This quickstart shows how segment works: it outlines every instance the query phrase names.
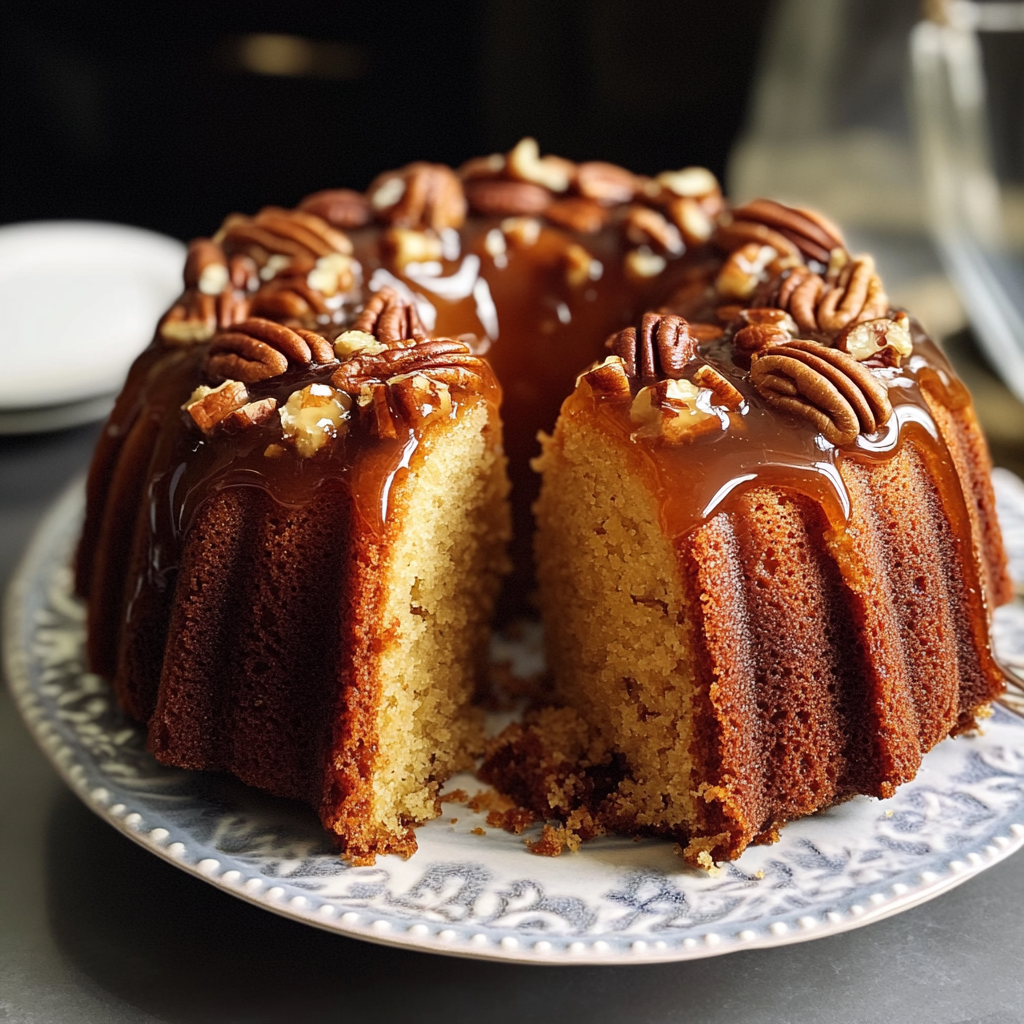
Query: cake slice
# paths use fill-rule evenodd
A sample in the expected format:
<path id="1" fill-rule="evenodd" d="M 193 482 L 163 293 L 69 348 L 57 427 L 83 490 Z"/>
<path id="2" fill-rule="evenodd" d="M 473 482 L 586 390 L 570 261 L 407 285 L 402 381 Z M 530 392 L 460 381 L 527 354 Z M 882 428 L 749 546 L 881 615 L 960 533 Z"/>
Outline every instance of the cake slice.
<path id="1" fill-rule="evenodd" d="M 576 838 L 606 830 L 673 836 L 694 865 L 737 856 L 749 843 L 774 837 L 781 824 L 861 793 L 885 798 L 916 773 L 922 754 L 944 737 L 973 727 L 1004 686 L 989 645 L 989 609 L 1010 596 L 983 443 L 968 397 L 939 351 L 902 315 L 874 318 L 866 329 L 882 344 L 796 340 L 784 329 L 741 334 L 753 321 L 773 319 L 765 309 L 743 311 L 727 329 L 654 313 L 609 340 L 613 355 L 580 377 L 535 465 L 543 475 L 536 544 L 548 662 L 555 684 L 555 703 L 492 742 L 482 775 L 543 818 L 561 817 Z"/>
<path id="2" fill-rule="evenodd" d="M 355 863 L 370 863 L 378 852 L 412 853 L 416 845 L 412 825 L 439 814 L 438 789 L 452 773 L 471 766 L 482 745 L 481 714 L 471 702 L 486 669 L 489 627 L 510 533 L 498 387 L 488 366 L 459 341 L 425 339 L 411 306 L 392 291 L 381 291 L 347 329 L 333 328 L 329 336 L 255 317 L 227 326 L 206 346 L 182 347 L 155 342 L 134 371 L 101 444 L 90 479 L 86 537 L 79 554 L 79 580 L 88 602 L 92 666 L 110 677 L 124 710 L 149 727 L 149 746 L 159 760 L 179 767 L 225 771 L 272 794 L 307 801 Z"/>

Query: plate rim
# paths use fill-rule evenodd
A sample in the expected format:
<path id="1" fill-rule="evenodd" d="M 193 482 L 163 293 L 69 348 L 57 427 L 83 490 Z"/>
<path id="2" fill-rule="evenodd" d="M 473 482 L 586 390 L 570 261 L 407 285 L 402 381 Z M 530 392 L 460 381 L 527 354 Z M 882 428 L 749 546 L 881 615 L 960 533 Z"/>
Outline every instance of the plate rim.
<path id="1" fill-rule="evenodd" d="M 946 862 L 946 872 L 914 886 L 882 881 L 866 907 L 855 903 L 837 920 L 816 919 L 813 927 L 768 926 L 746 940 L 732 923 L 728 926 L 736 933 L 726 938 L 709 928 L 701 943 L 691 938 L 659 944 L 636 939 L 624 952 L 593 937 L 560 948 L 541 939 L 525 947 L 514 935 L 493 941 L 482 933 L 441 939 L 438 932 L 419 934 L 412 931 L 420 922 L 409 921 L 405 931 L 392 931 L 390 923 L 372 913 L 337 912 L 329 918 L 315 908 L 275 902 L 268 888 L 247 892 L 242 878 L 228 883 L 220 862 L 208 863 L 209 858 L 189 860 L 197 855 L 164 827 L 144 824 L 150 809 L 112 801 L 105 787 L 90 788 L 85 765 L 76 760 L 76 751 L 61 737 L 62 727 L 50 720 L 28 672 L 29 653 L 21 645 L 21 628 L 28 606 L 27 598 L 53 546 L 53 534 L 67 536 L 70 521 L 79 519 L 83 503 L 84 475 L 79 476 L 63 491 L 41 519 L 12 576 L 3 602 L 2 633 L 4 655 L 3 670 L 17 710 L 37 745 L 69 788 L 99 817 L 140 846 L 174 866 L 232 896 L 281 916 L 329 932 L 382 945 L 447 956 L 548 966 L 626 965 L 680 962 L 747 950 L 772 948 L 835 935 L 871 924 L 922 904 L 946 892 L 1024 848 L 1024 822 L 1015 822 L 979 844 L 984 854 L 973 848 Z M 324 898 L 319 907 L 332 905 Z"/>

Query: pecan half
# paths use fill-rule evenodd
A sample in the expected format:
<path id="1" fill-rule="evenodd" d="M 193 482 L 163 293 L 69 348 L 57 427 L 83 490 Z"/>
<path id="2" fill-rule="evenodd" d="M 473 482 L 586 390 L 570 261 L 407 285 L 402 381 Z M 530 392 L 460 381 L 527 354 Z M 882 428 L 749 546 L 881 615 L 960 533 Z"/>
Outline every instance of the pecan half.
<path id="1" fill-rule="evenodd" d="M 714 231 L 714 221 L 700 201 L 691 197 L 684 196 L 675 198 L 667 204 L 666 212 L 681 234 L 687 246 L 694 247 L 707 243 Z"/>
<path id="2" fill-rule="evenodd" d="M 197 288 L 189 288 L 163 317 L 158 325 L 158 334 L 165 343 L 172 346 L 185 346 L 209 340 L 219 329 L 223 330 L 246 319 L 249 314 L 249 299 L 242 293 L 229 288 L 216 296 L 205 294 Z"/>
<path id="3" fill-rule="evenodd" d="M 380 220 L 394 227 L 403 228 L 427 228 L 437 231 L 447 228 L 460 228 L 465 221 L 466 203 L 462 183 L 453 170 L 445 165 L 416 162 L 397 170 L 386 172 L 375 179 L 368 191 L 370 205 Z"/>
<path id="4" fill-rule="evenodd" d="M 389 347 L 397 346 L 400 342 L 412 339 L 419 341 L 425 340 L 427 335 L 413 302 L 390 287 L 385 287 L 376 293 L 366 304 L 353 324 L 351 330 L 364 332 L 375 337 L 377 341 Z"/>
<path id="5" fill-rule="evenodd" d="M 238 214 L 229 215 L 215 238 L 229 254 L 239 253 L 251 256 L 263 268 L 272 257 L 305 257 L 315 259 L 335 253 L 352 254 L 352 245 L 347 236 L 313 213 L 301 210 L 289 210 L 277 207 L 266 207 L 253 218 Z"/>
<path id="6" fill-rule="evenodd" d="M 678 315 L 650 313 L 643 314 L 639 330 L 634 327 L 626 328 L 609 337 L 605 346 L 622 360 L 627 374 L 633 378 L 643 380 L 681 377 L 686 364 L 697 355 L 697 342 L 690 332 L 688 322 Z"/>
<path id="7" fill-rule="evenodd" d="M 250 383 L 276 376 L 285 372 L 290 364 L 308 365 L 314 362 L 324 364 L 334 361 L 334 351 L 330 343 L 320 335 L 303 329 L 293 329 L 266 319 L 253 318 L 245 321 L 232 330 L 223 332 L 215 336 L 206 355 L 204 366 L 206 373 L 213 378 L 231 378 Z"/>
<path id="8" fill-rule="evenodd" d="M 813 342 L 793 341 L 754 358 L 749 379 L 769 407 L 794 414 L 812 423 L 823 436 L 834 445 L 849 444 L 861 433 L 872 433 L 889 420 L 893 412 L 885 387 L 870 371 L 847 354 Z"/>
<path id="9" fill-rule="evenodd" d="M 210 239 L 200 238 L 190 242 L 183 275 L 186 288 L 194 288 L 205 295 L 215 296 L 227 289 L 231 281 L 227 258 L 222 247 Z"/>
<path id="10" fill-rule="evenodd" d="M 369 223 L 372 218 L 372 210 L 368 199 L 361 193 L 348 189 L 329 189 L 316 192 L 304 198 L 299 205 L 299 209 L 315 214 L 333 226 L 343 229 L 349 229 L 361 227 Z"/>
<path id="11" fill-rule="evenodd" d="M 462 342 L 443 339 L 419 342 L 409 347 L 389 349 L 379 353 L 363 353 L 342 363 L 332 376 L 331 381 L 334 387 L 351 394 L 358 394 L 366 384 L 386 382 L 389 378 L 407 374 L 420 373 L 450 386 L 477 387 L 483 375 L 485 365 L 481 359 L 471 354 L 469 346 Z"/>
<path id="12" fill-rule="evenodd" d="M 599 161 L 580 163 L 576 169 L 574 181 L 575 188 L 580 196 L 594 200 L 606 206 L 613 206 L 631 202 L 639 189 L 641 183 L 635 174 L 617 165 Z"/>
<path id="13" fill-rule="evenodd" d="M 664 254 L 679 255 L 685 248 L 679 229 L 665 218 L 661 213 L 649 207 L 633 206 L 628 211 L 625 222 L 625 234 L 630 243 L 637 246 L 647 246 Z"/>
<path id="14" fill-rule="evenodd" d="M 594 200 L 580 197 L 568 197 L 553 202 L 542 211 L 550 222 L 582 234 L 591 234 L 597 232 L 607 223 L 609 215 L 607 209 Z"/>
<path id="15" fill-rule="evenodd" d="M 861 256 L 850 260 L 833 261 L 833 269 L 838 261 L 842 265 L 824 278 L 805 267 L 794 268 L 779 284 L 775 301 L 779 308 L 790 311 L 801 331 L 824 338 L 832 338 L 847 327 L 860 322 L 884 317 L 888 310 L 888 298 L 871 256 Z"/>
<path id="16" fill-rule="evenodd" d="M 475 213 L 486 216 L 532 216 L 545 212 L 554 199 L 549 189 L 528 182 L 485 179 L 467 181 L 465 187 L 468 204 Z"/>
<path id="17" fill-rule="evenodd" d="M 724 218 L 715 235 L 715 242 L 729 252 L 749 242 L 772 246 L 780 254 L 802 260 L 813 259 L 827 267 L 832 250 L 846 248 L 841 232 L 831 221 L 816 212 L 789 207 L 771 200 L 757 199 L 733 211 L 729 219 Z"/>

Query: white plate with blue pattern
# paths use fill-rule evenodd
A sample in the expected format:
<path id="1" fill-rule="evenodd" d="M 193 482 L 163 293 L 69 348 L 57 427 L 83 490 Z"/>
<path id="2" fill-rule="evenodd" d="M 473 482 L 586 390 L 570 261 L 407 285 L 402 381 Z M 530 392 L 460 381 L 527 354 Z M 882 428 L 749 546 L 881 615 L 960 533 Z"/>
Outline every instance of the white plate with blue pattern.
<path id="1" fill-rule="evenodd" d="M 408 860 L 382 856 L 373 867 L 353 867 L 341 861 L 310 810 L 256 792 L 226 777 L 167 768 L 147 754 L 142 730 L 119 715 L 105 681 L 83 670 L 83 605 L 71 596 L 70 559 L 80 526 L 84 494 L 80 485 L 67 492 L 42 524 L 7 595 L 4 641 L 8 680 L 28 727 L 67 783 L 96 813 L 151 852 L 237 897 L 293 919 L 358 938 L 435 953 L 533 963 L 645 963 L 688 959 L 812 939 L 870 923 L 935 897 L 1024 846 L 1024 719 L 999 706 L 980 734 L 945 741 L 927 756 L 917 778 L 884 802 L 862 797 L 785 827 L 776 845 L 752 848 L 713 876 L 687 868 L 667 841 L 604 837 L 557 858 L 535 857 L 518 837 L 487 827 L 483 815 L 450 803 L 442 817 L 417 829 L 419 851 Z M 1016 581 L 1024 581 L 1024 483 L 1006 472 L 995 472 L 1000 512 Z M 999 610 L 996 645 L 1005 663 L 1024 670 L 1024 604 Z M 497 652 L 526 664 L 536 653 L 525 647 Z M 479 789 L 469 775 L 453 778 L 448 788 Z"/>

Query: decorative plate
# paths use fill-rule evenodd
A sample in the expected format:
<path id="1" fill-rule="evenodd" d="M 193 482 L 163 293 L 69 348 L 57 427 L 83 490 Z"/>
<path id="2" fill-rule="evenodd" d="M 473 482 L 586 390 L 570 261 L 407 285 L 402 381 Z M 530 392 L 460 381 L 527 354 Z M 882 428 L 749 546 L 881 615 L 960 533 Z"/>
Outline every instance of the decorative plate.
<path id="1" fill-rule="evenodd" d="M 89 806 L 141 846 L 225 891 L 282 915 L 346 935 L 430 952 L 534 963 L 636 963 L 681 960 L 811 939 L 867 924 L 936 896 L 1024 846 L 1024 719 L 999 706 L 980 735 L 946 740 L 927 756 L 918 777 L 885 802 L 862 797 L 786 827 L 778 844 L 750 849 L 712 876 L 686 867 L 666 841 L 604 837 L 554 859 L 531 855 L 520 838 L 487 827 L 483 817 L 451 802 L 442 817 L 418 829 L 419 852 L 407 861 L 388 855 L 371 867 L 351 867 L 338 858 L 311 811 L 249 789 L 229 778 L 162 767 L 146 753 L 143 732 L 117 712 L 105 682 L 83 669 L 83 607 L 71 594 L 70 558 L 81 520 L 82 488 L 78 484 L 61 499 L 41 526 L 8 593 L 4 639 L 7 674 L 26 723 L 59 772 Z M 1016 579 L 1024 581 L 1024 483 L 997 470 L 997 494 Z M 995 631 L 1000 653 L 1011 666 L 1024 666 L 1024 605 L 1001 610 Z M 535 637 L 494 650 L 522 672 L 539 656 Z M 448 785 L 473 792 L 478 784 L 466 774 Z"/>

